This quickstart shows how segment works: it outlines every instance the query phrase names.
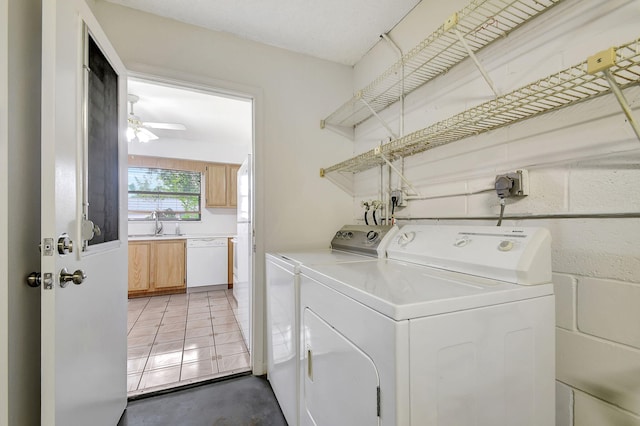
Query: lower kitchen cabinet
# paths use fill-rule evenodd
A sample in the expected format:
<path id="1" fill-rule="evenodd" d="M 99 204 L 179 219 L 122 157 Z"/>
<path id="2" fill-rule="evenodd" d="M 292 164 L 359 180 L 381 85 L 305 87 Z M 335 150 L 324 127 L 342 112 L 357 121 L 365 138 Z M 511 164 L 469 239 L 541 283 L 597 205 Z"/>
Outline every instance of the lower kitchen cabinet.
<path id="1" fill-rule="evenodd" d="M 161 294 L 182 293 L 186 292 L 185 245 L 185 239 L 177 240 L 149 240 L 129 242 L 129 250 L 128 291 L 129 297 L 137 297 Z"/>

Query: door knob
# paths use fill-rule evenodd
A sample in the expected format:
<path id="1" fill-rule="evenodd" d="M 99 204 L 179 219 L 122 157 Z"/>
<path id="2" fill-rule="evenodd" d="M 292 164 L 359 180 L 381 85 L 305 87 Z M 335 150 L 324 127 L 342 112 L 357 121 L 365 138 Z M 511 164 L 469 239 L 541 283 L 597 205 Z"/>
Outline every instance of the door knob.
<path id="1" fill-rule="evenodd" d="M 27 283 L 30 287 L 34 287 L 35 288 L 40 286 L 42 281 L 41 274 L 40 272 L 33 272 L 28 275 L 27 279 Z"/>
<path id="2" fill-rule="evenodd" d="M 74 252 L 73 251 L 73 243 L 70 238 L 67 234 L 62 234 L 58 239 L 57 247 L 59 255 L 63 255 Z"/>
<path id="3" fill-rule="evenodd" d="M 59 278 L 61 288 L 65 288 L 70 281 L 77 285 L 82 284 L 87 277 L 83 271 L 79 269 L 72 273 L 69 273 L 67 269 L 63 268 L 60 272 Z"/>

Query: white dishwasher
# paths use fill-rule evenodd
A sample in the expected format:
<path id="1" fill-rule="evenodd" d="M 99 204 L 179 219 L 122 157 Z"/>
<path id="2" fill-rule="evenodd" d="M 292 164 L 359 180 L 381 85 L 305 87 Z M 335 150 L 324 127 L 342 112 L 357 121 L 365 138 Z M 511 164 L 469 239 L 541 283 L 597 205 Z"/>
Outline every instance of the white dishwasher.
<path id="1" fill-rule="evenodd" d="M 212 237 L 208 238 L 191 238 L 187 240 L 187 287 L 194 287 L 225 284 L 228 284 L 228 261 L 227 238 L 219 238 Z"/>

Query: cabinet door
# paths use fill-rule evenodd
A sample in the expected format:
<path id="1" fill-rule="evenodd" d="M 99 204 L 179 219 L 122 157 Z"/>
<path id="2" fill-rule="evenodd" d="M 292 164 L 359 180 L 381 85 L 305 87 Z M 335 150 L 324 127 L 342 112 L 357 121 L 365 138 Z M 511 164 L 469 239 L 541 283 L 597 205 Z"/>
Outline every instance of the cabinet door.
<path id="1" fill-rule="evenodd" d="M 147 242 L 133 242 L 128 245 L 128 292 L 146 291 L 150 289 L 150 265 L 151 245 Z"/>
<path id="2" fill-rule="evenodd" d="M 240 165 L 232 165 L 227 165 L 228 176 L 227 177 L 227 187 L 228 203 L 229 207 L 237 207 L 237 175 Z"/>
<path id="3" fill-rule="evenodd" d="M 169 241 L 158 241 L 153 243 L 153 255 L 154 273 L 153 286 L 155 290 L 177 287 L 185 287 L 185 245 L 184 240 L 171 240 Z"/>
<path id="4" fill-rule="evenodd" d="M 206 171 L 206 207 L 227 207 L 227 172 L 226 165 L 222 164 L 208 164 Z"/>

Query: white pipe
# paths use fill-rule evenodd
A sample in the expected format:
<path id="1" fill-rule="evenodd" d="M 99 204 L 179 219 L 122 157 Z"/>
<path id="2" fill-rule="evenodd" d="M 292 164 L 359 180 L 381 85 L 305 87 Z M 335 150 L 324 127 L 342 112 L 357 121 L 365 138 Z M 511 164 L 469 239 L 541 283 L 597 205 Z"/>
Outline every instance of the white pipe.
<path id="1" fill-rule="evenodd" d="M 402 174 L 383 154 L 379 154 L 381 157 L 387 164 L 402 180 L 414 193 L 417 196 L 419 196 L 419 193 L 413 186 Z M 390 193 L 391 189 L 389 186 L 389 191 Z M 390 178 L 389 180 L 389 185 L 390 183 Z"/>
<path id="2" fill-rule="evenodd" d="M 405 200 L 426 200 L 442 198 L 446 198 L 458 196 L 462 196 L 473 195 L 488 192 L 494 192 L 496 188 L 492 187 L 491 188 L 481 189 L 473 191 L 468 191 L 456 193 L 452 193 L 439 195 L 434 195 L 428 196 L 430 195 L 420 196 L 405 196 Z"/>
<path id="3" fill-rule="evenodd" d="M 398 58 L 402 61 L 401 66 L 401 77 L 400 100 L 400 123 L 399 121 L 400 130 L 399 128 L 400 137 L 404 136 L 404 108 L 405 86 L 405 68 L 402 51 L 399 47 L 387 34 L 384 33 L 380 35 L 384 40 L 388 42 L 391 47 L 397 52 Z"/>

